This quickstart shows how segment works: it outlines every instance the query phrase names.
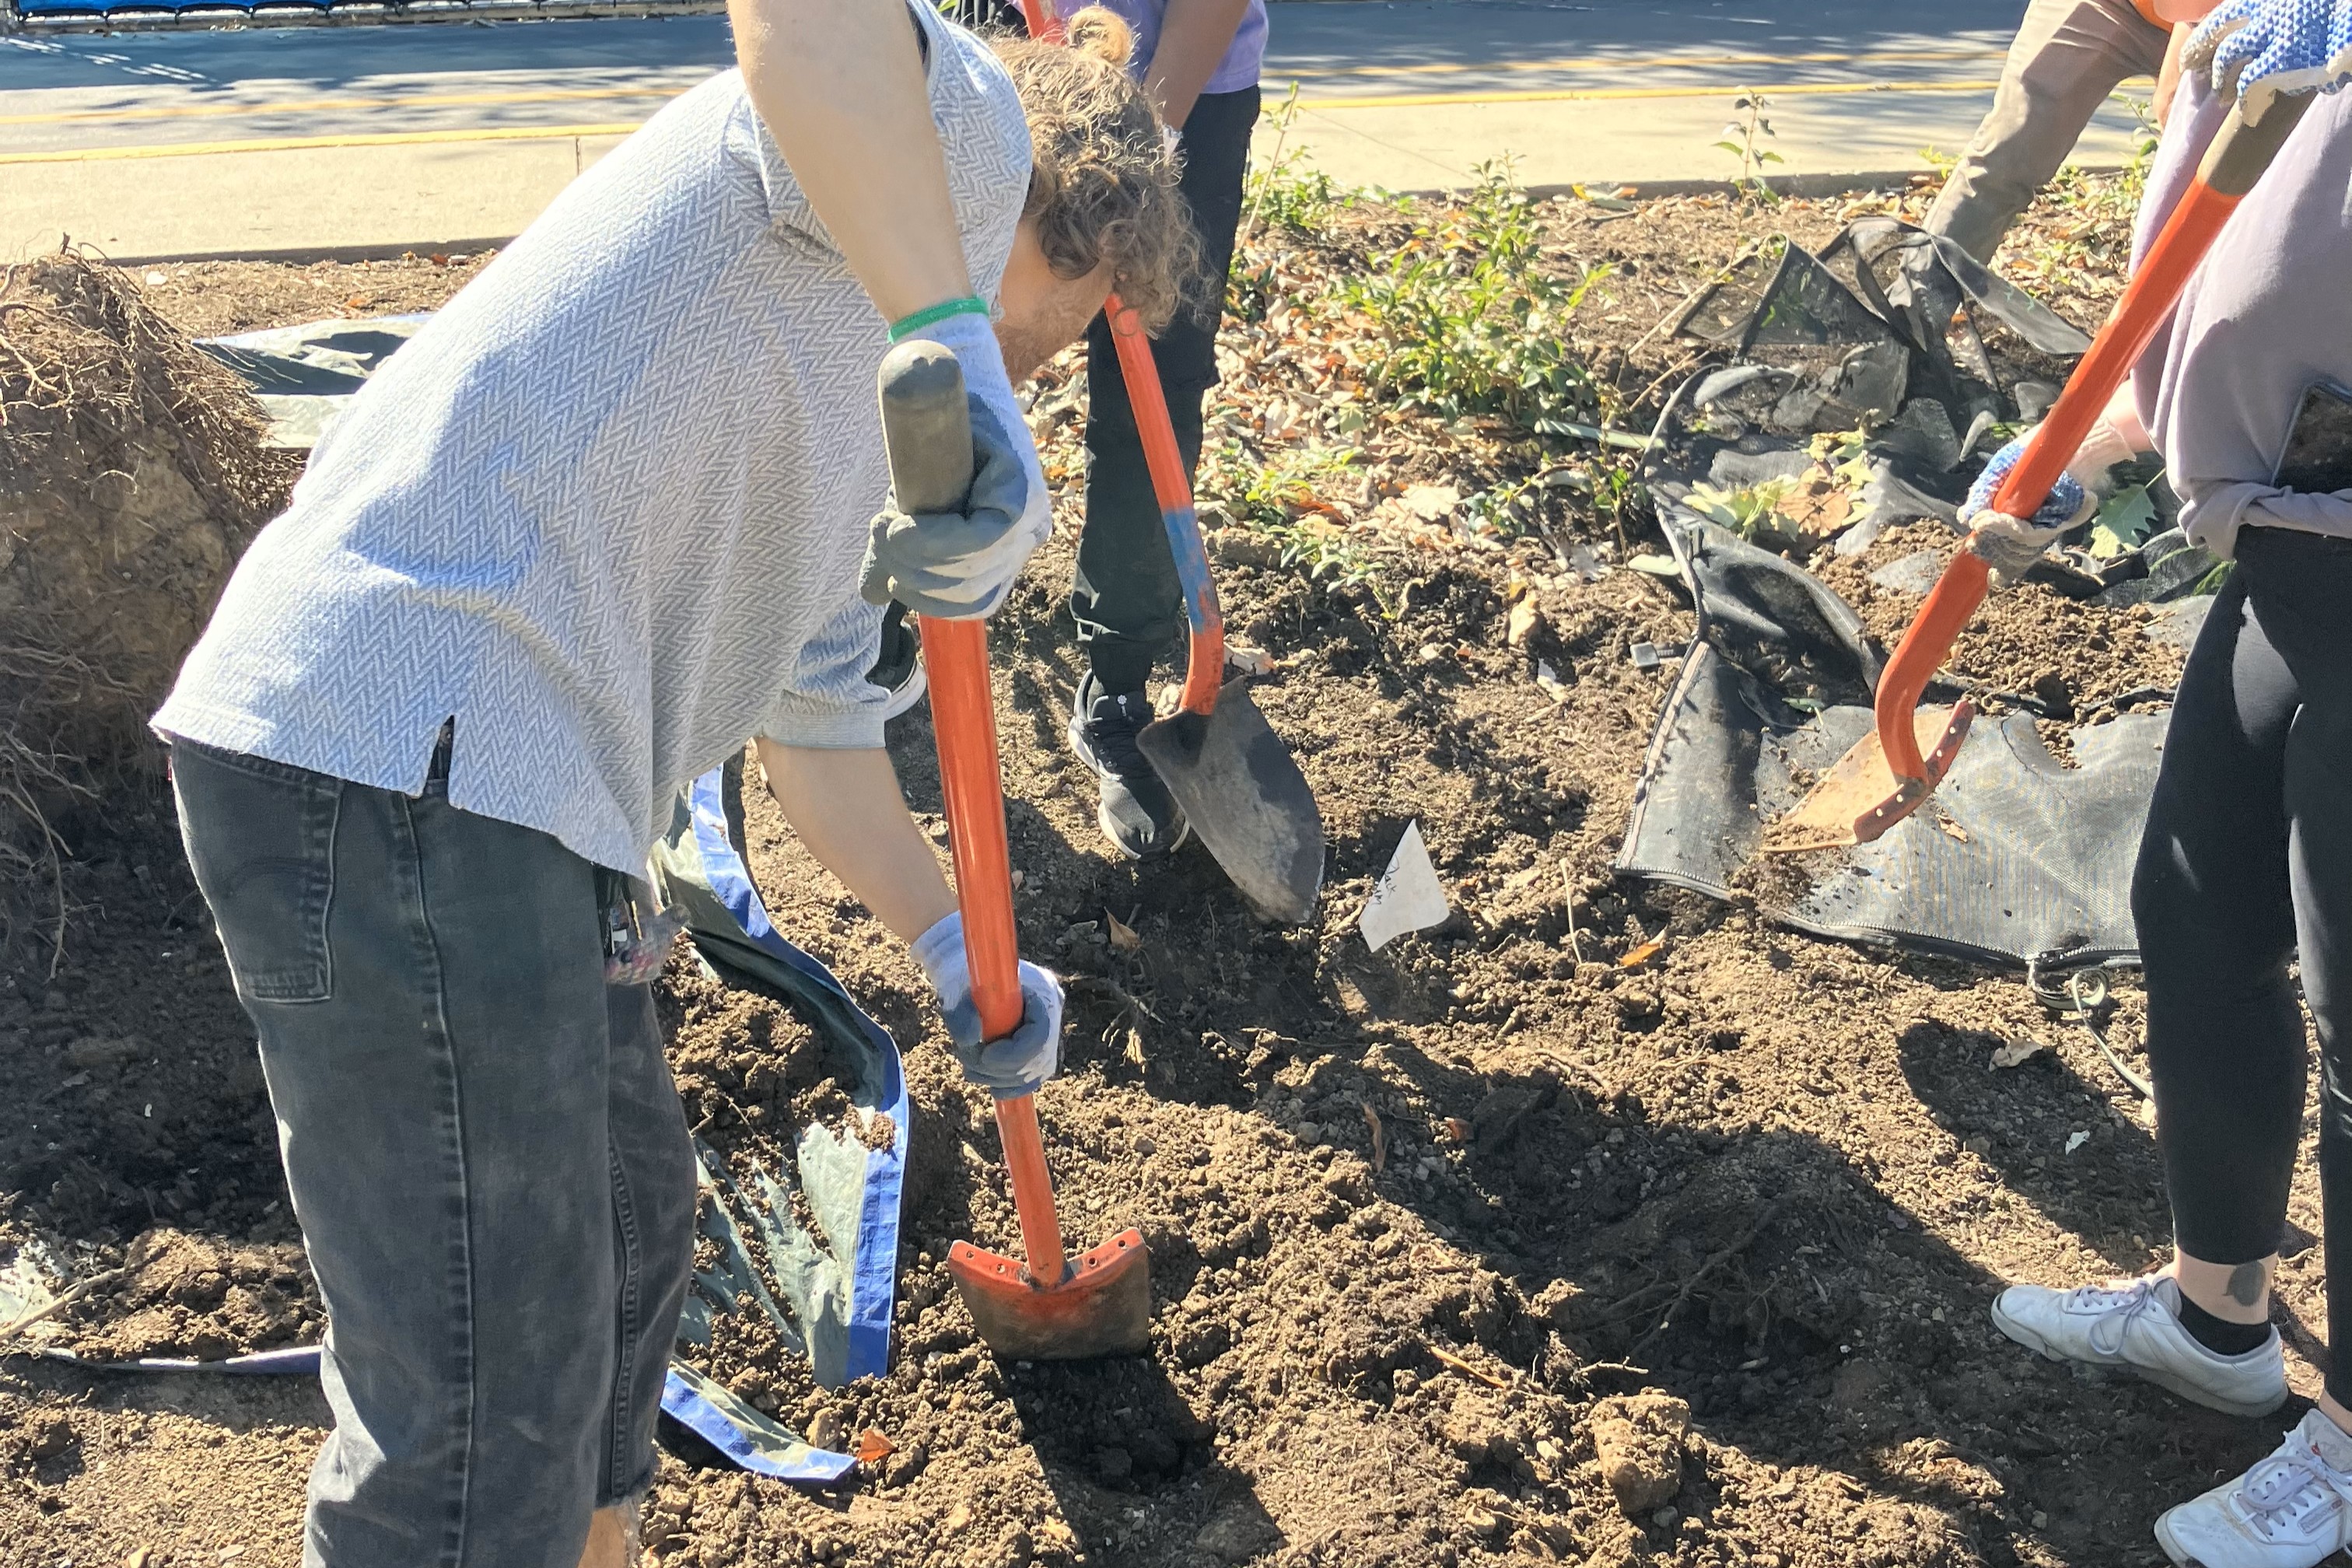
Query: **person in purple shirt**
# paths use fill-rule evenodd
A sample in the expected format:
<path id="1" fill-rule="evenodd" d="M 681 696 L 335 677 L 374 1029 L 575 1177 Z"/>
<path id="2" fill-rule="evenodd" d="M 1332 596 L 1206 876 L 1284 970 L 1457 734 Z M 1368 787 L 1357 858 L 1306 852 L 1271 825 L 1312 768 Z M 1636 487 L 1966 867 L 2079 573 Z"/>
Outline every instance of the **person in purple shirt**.
<path id="1" fill-rule="evenodd" d="M 2245 1418 L 2270 1415 L 2291 1397 L 2271 1298 L 2306 1118 L 2313 1034 L 2322 1071 L 2316 1118 L 2328 1339 L 2336 1352 L 2316 1399 L 2271 1455 L 2157 1519 L 2157 1544 L 2181 1568 L 2312 1568 L 2352 1543 L 2352 641 L 2343 631 L 2352 584 L 2352 0 L 2227 0 L 2185 45 L 2179 97 L 2146 186 L 2135 250 L 2144 257 L 2238 97 L 2251 123 L 2279 111 L 2276 94 L 2322 89 L 2217 238 L 2122 391 L 2070 465 L 2072 504 L 2028 520 L 1981 510 L 1993 489 L 1980 480 L 1969 521 L 2014 542 L 2023 563 L 2086 515 L 2117 458 L 2150 447 L 2162 454 L 2189 539 L 2233 562 L 2180 676 L 2136 868 L 2133 904 L 2147 987 L 2146 1040 L 2175 1240 L 2171 1264 L 2138 1279 L 2071 1288 L 2011 1285 L 1991 1308 L 2000 1331 L 2043 1356 L 2134 1373 L 2184 1399 Z M 1987 470 L 2015 461 L 2015 442 Z"/>
<path id="2" fill-rule="evenodd" d="M 1165 855 L 1190 832 L 1179 808 L 1137 746 L 1136 735 L 1153 716 L 1147 681 L 1185 626 L 1180 587 L 1108 321 L 1098 315 L 1087 332 L 1089 379 L 1086 508 L 1070 604 L 1088 664 L 1068 727 L 1072 746 L 1099 779 L 1098 825 L 1123 855 L 1139 859 Z M 1202 295 L 1153 340 L 1157 368 L 1188 474 L 1198 466 L 1205 395 L 1217 380 L 1215 340 L 1243 203 L 1250 136 L 1260 111 L 1259 73 L 1267 31 L 1265 0 L 1108 0 L 1136 35 L 1130 67 L 1181 138 L 1181 187 L 1202 250 Z"/>

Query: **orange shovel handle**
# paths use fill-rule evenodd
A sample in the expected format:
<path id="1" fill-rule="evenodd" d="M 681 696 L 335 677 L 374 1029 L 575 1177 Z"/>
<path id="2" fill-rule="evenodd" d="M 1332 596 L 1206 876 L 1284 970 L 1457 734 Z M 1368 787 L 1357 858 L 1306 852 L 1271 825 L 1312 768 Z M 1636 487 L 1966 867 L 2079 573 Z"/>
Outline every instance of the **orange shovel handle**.
<path id="1" fill-rule="evenodd" d="M 2211 244 L 2311 101 L 2305 94 L 2275 100 L 2259 123 L 2250 124 L 2235 110 L 2221 127 L 2193 180 L 2130 280 L 2118 303 L 1993 499 L 1991 509 L 2011 517 L 2029 517 L 2037 511 L 2124 380 L 2167 318 Z M 1984 560 L 1964 546 L 1947 567 L 1883 671 L 1874 702 L 1877 733 L 1898 789 L 1932 787 L 1914 728 L 1914 712 L 1929 681 L 1986 594 L 1990 571 Z"/>
<path id="2" fill-rule="evenodd" d="M 1019 1028 L 1024 1014 L 1005 817 L 983 621 L 921 617 L 920 629 L 970 977 L 984 1037 L 997 1040 Z M 1033 1095 L 997 1098 L 996 1114 L 1031 1279 L 1045 1287 L 1060 1283 L 1068 1268 Z"/>

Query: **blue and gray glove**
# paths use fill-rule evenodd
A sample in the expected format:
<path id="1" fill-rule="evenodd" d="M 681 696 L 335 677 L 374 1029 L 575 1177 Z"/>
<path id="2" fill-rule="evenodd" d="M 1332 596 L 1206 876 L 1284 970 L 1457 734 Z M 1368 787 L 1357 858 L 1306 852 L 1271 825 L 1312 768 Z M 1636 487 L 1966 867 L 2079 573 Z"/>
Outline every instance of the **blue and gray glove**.
<path id="1" fill-rule="evenodd" d="M 2242 99 L 2251 120 L 2259 121 L 2275 96 L 2310 90 L 2334 91 L 2352 79 L 2352 0 L 2224 0 L 2194 32 L 2182 53 L 2183 70 L 2206 74 L 2219 97 Z"/>
<path id="2" fill-rule="evenodd" d="M 1034 964 L 1022 961 L 1018 972 L 1025 1009 L 1020 1025 L 1011 1037 L 986 1042 L 971 991 L 961 912 L 944 917 L 919 937 L 910 949 L 934 987 L 951 1044 L 969 1080 L 1003 1099 L 1036 1091 L 1056 1071 L 1065 994 L 1055 975 Z"/>
<path id="3" fill-rule="evenodd" d="M 1970 531 L 1969 549 L 1991 565 L 1997 584 L 2017 581 L 2051 545 L 2095 513 L 2107 474 L 2116 463 L 2131 455 L 2128 447 L 2102 419 L 2032 516 L 2021 518 L 1992 510 L 1993 497 L 2024 455 L 2033 433 L 2017 437 L 1997 451 L 1975 480 L 1959 510 L 1962 522 Z"/>
<path id="4" fill-rule="evenodd" d="M 963 371 L 971 415 L 975 471 L 963 511 L 910 516 L 893 503 L 873 520 L 864 574 L 868 598 L 880 604 L 887 596 L 922 615 L 947 619 L 984 617 L 998 609 L 1028 557 L 1051 531 L 1050 498 L 1028 425 L 1015 400 L 990 320 L 975 312 L 952 316 L 924 328 L 922 336 L 951 349 Z"/>

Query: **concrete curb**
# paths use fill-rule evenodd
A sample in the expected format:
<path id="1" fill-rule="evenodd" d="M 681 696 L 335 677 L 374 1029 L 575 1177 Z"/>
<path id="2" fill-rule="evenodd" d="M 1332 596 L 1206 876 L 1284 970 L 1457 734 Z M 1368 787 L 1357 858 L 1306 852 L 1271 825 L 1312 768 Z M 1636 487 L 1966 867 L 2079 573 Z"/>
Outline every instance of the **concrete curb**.
<path id="1" fill-rule="evenodd" d="M 299 266 L 320 262 L 342 263 L 397 259 L 406 257 L 467 256 L 502 248 L 512 242 L 514 235 L 502 237 L 418 240 L 414 242 L 191 253 L 113 255 L 99 252 L 105 261 L 121 268 L 230 261 L 281 263 Z"/>
<path id="2" fill-rule="evenodd" d="M 299 265 L 322 261 L 343 262 L 394 259 L 407 256 L 469 254 L 505 247 L 515 236 L 454 238 L 436 237 L 399 242 L 199 252 L 109 255 L 107 259 L 121 267 L 219 261 L 278 262 Z M 1918 170 L 1895 170 L 1839 174 L 1787 175 L 1769 182 L 1776 195 L 1815 198 L 1907 190 Z M 1588 193 L 1613 195 L 1622 189 L 1633 191 L 1633 199 L 1730 194 L 1729 182 L 1719 180 L 1591 181 L 1579 182 Z M 1576 195 L 1575 184 L 1528 186 L 1527 194 L 1535 200 Z M 1397 191 L 1402 195 L 1433 197 L 1457 194 L 1462 187 Z M 2079 165 L 2090 173 L 2115 173 L 2121 165 Z"/>

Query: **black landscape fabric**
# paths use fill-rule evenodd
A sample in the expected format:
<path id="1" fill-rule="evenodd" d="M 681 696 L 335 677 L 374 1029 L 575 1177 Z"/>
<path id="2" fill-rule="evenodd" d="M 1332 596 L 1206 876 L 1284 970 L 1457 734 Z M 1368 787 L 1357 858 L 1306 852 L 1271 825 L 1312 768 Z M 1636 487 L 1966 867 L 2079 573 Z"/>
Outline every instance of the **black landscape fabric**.
<path id="1" fill-rule="evenodd" d="M 2131 869 L 2159 760 L 2167 713 L 2129 714 L 2072 732 L 2073 767 L 2050 754 L 2028 713 L 1979 720 L 1932 802 L 1875 843 L 1788 858 L 1760 854 L 1764 826 L 1796 805 L 1808 783 L 1870 730 L 1873 712 L 1857 701 L 1805 711 L 1750 668 L 1804 668 L 1803 687 L 1866 692 L 1877 670 L 1850 608 L 1809 573 L 1711 524 L 1687 517 L 1666 527 L 1699 608 L 1699 632 L 1654 731 L 1618 870 L 1720 898 L 1752 895 L 1776 920 L 1820 936 L 1895 943 L 1999 963 L 2065 966 L 2138 958 L 2128 898 Z M 1778 661 L 1761 658 L 1785 637 Z M 1845 658 L 1844 681 L 1826 668 Z"/>

